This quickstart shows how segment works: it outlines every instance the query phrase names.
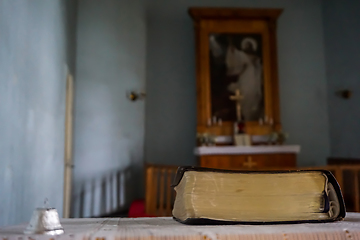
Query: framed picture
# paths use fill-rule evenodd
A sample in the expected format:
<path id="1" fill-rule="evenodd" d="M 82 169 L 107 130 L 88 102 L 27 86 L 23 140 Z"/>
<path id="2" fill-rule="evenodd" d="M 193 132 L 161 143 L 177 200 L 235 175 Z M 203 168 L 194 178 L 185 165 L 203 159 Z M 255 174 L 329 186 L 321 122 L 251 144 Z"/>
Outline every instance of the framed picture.
<path id="1" fill-rule="evenodd" d="M 250 134 L 266 134 L 272 130 L 281 128 L 279 108 L 276 39 L 276 20 L 283 10 L 279 9 L 264 9 L 190 8 L 189 12 L 194 21 L 196 40 L 197 78 L 197 109 L 198 115 L 197 120 L 198 132 L 205 132 L 210 119 L 216 119 L 222 122 L 217 131 L 217 135 L 231 135 L 233 130 L 233 123 L 241 118 L 246 124 L 246 132 Z M 265 122 L 271 124 L 259 124 L 259 122 Z"/>

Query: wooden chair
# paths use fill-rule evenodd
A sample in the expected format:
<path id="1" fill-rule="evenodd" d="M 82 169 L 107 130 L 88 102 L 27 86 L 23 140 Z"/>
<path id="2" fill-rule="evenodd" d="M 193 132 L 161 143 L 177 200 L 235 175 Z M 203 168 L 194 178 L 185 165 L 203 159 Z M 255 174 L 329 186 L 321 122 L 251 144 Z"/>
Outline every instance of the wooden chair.
<path id="1" fill-rule="evenodd" d="M 159 217 L 166 216 L 172 216 L 172 211 L 173 205 L 175 198 L 175 192 L 171 186 L 177 170 L 178 166 L 154 165 L 147 165 L 145 169 L 146 173 L 146 180 L 145 187 L 146 185 L 145 194 L 145 211 L 147 215 Z"/>
<path id="2" fill-rule="evenodd" d="M 347 211 L 356 212 L 360 212 L 360 199 L 359 180 L 360 164 L 352 165 L 347 164 L 345 165 L 328 165 L 326 168 L 333 173 L 337 180 L 339 184 L 343 194 L 346 207 Z"/>

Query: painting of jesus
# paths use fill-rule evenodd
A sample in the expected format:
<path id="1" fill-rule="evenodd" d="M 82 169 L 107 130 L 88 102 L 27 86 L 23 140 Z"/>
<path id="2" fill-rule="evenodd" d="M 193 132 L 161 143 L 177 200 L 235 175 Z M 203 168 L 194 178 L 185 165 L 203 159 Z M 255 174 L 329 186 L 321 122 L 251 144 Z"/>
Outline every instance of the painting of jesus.
<path id="1" fill-rule="evenodd" d="M 238 90 L 243 97 L 241 100 L 241 119 L 247 121 L 257 121 L 261 118 L 264 118 L 264 87 L 263 72 L 262 49 L 262 38 L 261 34 L 212 34 L 209 36 L 210 68 L 211 98 L 211 105 L 212 115 L 225 121 L 233 121 L 238 120 L 236 114 L 236 103 L 231 100 L 231 96 Z"/>

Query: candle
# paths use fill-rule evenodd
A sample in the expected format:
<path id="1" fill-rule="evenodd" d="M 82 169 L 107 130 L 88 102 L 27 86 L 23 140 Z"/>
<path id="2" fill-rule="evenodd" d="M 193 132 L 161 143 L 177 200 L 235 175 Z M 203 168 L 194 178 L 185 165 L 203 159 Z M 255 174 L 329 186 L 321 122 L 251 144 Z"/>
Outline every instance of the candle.
<path id="1" fill-rule="evenodd" d="M 216 116 L 213 116 L 213 117 L 212 121 L 214 125 L 215 125 L 217 121 Z"/>
<path id="2" fill-rule="evenodd" d="M 263 119 L 261 117 L 259 120 L 259 125 L 263 125 Z"/>

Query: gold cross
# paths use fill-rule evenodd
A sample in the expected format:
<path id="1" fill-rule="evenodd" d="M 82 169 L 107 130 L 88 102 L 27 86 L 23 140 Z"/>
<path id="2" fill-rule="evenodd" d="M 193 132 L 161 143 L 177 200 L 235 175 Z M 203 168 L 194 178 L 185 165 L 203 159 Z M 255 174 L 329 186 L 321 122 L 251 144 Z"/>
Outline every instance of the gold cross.
<path id="1" fill-rule="evenodd" d="M 235 90 L 235 95 L 231 95 L 230 98 L 230 100 L 236 101 L 236 108 L 237 120 L 240 121 L 241 121 L 241 101 L 244 97 L 240 94 L 240 90 L 238 89 Z"/>
<path id="2" fill-rule="evenodd" d="M 249 156 L 246 162 L 243 163 L 244 168 L 245 167 L 252 168 L 252 167 L 257 165 L 257 163 L 252 161 L 252 158 Z"/>

